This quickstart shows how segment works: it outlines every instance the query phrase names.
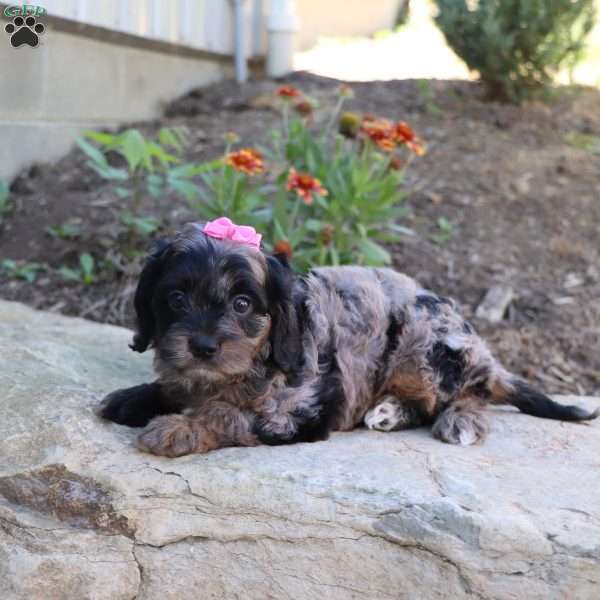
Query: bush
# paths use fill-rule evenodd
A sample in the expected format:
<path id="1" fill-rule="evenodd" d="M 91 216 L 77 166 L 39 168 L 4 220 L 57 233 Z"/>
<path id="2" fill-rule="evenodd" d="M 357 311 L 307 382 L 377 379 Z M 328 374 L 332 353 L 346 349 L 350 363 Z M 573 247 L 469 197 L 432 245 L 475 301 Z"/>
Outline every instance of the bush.
<path id="1" fill-rule="evenodd" d="M 540 95 L 562 67 L 574 67 L 581 54 L 585 38 L 593 26 L 595 17 L 594 0 L 437 0 L 439 13 L 436 19 L 449 44 L 471 69 L 477 70 L 485 86 L 490 99 L 517 102 Z"/>

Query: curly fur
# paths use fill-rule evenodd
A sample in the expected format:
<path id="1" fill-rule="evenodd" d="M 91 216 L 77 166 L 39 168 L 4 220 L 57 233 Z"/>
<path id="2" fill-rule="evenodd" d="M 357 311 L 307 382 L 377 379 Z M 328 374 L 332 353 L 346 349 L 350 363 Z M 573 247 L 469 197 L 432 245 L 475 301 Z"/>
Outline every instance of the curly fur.
<path id="1" fill-rule="evenodd" d="M 161 242 L 149 258 L 140 278 L 134 301 L 139 326 L 131 348 L 140 352 L 154 347 L 157 382 L 110 393 L 99 406 L 97 414 L 121 424 L 146 427 L 137 440 L 140 449 L 164 456 L 176 456 L 234 445 L 279 444 L 326 439 L 331 430 L 349 430 L 365 422 L 370 428 L 388 431 L 431 423 L 434 435 L 446 443 L 470 444 L 483 440 L 487 427 L 481 412 L 487 403 L 507 403 L 535 416 L 568 420 L 594 419 L 599 413 L 557 404 L 505 370 L 492 355 L 484 342 L 456 310 L 454 302 L 421 288 L 413 279 L 387 268 L 339 267 L 314 269 L 305 276 L 296 275 L 282 258 L 269 256 L 247 246 L 205 237 L 199 225 L 191 224 L 171 241 Z M 211 354 L 197 354 L 198 340 L 210 340 Z M 250 305 L 248 311 L 239 311 L 239 298 Z M 178 294 L 179 305 L 172 306 L 172 294 Z"/>

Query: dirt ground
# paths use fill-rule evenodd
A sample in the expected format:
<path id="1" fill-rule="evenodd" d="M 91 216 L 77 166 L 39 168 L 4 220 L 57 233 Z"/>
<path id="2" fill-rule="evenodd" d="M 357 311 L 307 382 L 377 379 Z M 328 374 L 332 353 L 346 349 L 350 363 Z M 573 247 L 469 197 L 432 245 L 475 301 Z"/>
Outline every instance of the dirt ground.
<path id="1" fill-rule="evenodd" d="M 600 135 L 600 92 L 592 89 L 564 89 L 548 104 L 537 103 L 519 107 L 481 102 L 479 85 L 470 82 L 402 81 L 353 83 L 356 96 L 349 108 L 410 122 L 428 144 L 428 155 L 414 162 L 406 179 L 412 191 L 407 201 L 410 211 L 403 224 L 417 232 L 393 248 L 395 266 L 434 290 L 455 298 L 509 369 L 532 378 L 550 392 L 600 395 L 600 155 L 568 142 L 573 134 Z M 145 242 L 138 246 L 139 254 L 124 255 L 117 213 L 127 203 L 85 165 L 86 157 L 77 149 L 54 165 L 35 165 L 12 183 L 12 212 L 4 217 L 0 232 L 0 257 L 49 265 L 32 283 L 0 274 L 0 296 L 37 307 L 106 322 L 131 325 L 131 300 Z M 165 107 L 164 119 L 136 125 L 149 134 L 161 126 L 185 125 L 191 132 L 189 160 L 211 159 L 223 152 L 222 133 L 234 130 L 248 146 L 259 142 L 278 117 L 269 98 L 276 85 L 271 82 L 252 82 L 243 87 L 229 82 L 198 91 Z M 487 290 L 496 283 L 511 286 L 516 294 L 505 319 L 496 326 L 475 318 L 474 311 Z M 162 233 L 167 234 L 195 216 L 182 198 L 170 194 L 159 201 L 146 199 L 144 210 L 163 219 Z M 62 265 L 74 265 L 83 251 L 107 263 L 92 285 L 65 282 L 55 270 Z M 288 80 L 323 103 L 332 102 L 338 81 L 298 73 Z M 55 239 L 45 231 L 70 219 L 79 220 L 81 232 L 75 239 Z M 439 227 L 440 216 L 452 225 L 446 233 Z"/>

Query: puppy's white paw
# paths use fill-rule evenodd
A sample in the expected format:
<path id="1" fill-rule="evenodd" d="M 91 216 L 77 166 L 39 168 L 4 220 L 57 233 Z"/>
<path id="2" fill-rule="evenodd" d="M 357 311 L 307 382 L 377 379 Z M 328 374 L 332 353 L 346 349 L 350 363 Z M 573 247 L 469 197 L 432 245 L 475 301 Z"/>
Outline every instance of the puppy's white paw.
<path id="1" fill-rule="evenodd" d="M 367 427 L 372 430 L 385 431 L 390 431 L 397 425 L 396 408 L 394 404 L 390 401 L 383 401 L 367 412 L 364 418 L 364 422 Z"/>

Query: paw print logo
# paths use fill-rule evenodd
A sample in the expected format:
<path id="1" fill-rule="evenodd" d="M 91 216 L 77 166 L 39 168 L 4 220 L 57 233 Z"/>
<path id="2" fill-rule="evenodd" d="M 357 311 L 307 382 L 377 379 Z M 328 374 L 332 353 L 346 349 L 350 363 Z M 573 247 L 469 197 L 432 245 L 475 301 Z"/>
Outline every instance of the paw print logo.
<path id="1" fill-rule="evenodd" d="M 18 16 L 5 26 L 5 31 L 10 37 L 10 42 L 13 47 L 16 48 L 25 44 L 35 48 L 39 43 L 39 36 L 45 32 L 45 27 L 42 23 L 38 23 L 34 16 L 29 16 L 25 18 Z"/>

